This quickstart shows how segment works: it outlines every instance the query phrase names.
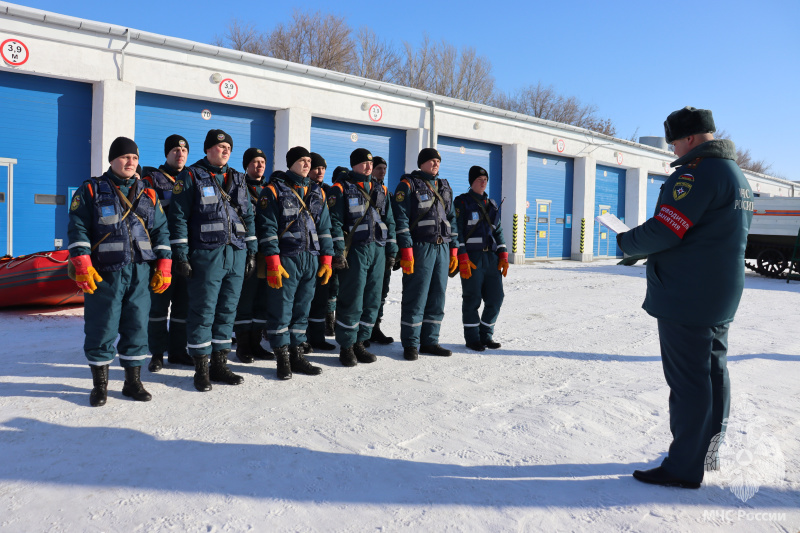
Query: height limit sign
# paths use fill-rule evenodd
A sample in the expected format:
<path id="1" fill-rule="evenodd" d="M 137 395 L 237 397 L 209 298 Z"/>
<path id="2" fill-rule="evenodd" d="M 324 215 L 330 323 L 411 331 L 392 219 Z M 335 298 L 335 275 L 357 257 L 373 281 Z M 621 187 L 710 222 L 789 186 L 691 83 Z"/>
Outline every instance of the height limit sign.
<path id="1" fill-rule="evenodd" d="M 24 64 L 29 58 L 29 53 L 28 49 L 24 43 L 16 39 L 8 39 L 3 41 L 1 47 L 3 60 L 8 64 L 14 66 L 19 66 Z"/>
<path id="2" fill-rule="evenodd" d="M 219 91 L 223 98 L 230 100 L 234 99 L 238 94 L 238 86 L 236 82 L 232 79 L 228 78 L 221 81 L 219 85 Z"/>

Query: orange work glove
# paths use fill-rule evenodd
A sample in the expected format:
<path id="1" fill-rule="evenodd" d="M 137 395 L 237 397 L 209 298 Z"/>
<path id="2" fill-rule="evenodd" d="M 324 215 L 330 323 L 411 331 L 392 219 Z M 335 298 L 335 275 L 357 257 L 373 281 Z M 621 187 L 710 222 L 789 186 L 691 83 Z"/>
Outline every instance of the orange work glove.
<path id="1" fill-rule="evenodd" d="M 400 264 L 404 274 L 414 274 L 414 256 L 412 248 L 403 248 L 400 250 L 401 254 Z"/>
<path id="2" fill-rule="evenodd" d="M 475 264 L 471 262 L 467 253 L 463 253 L 458 255 L 458 264 L 461 278 L 465 279 L 469 279 L 471 276 L 472 269 L 477 268 Z"/>
<path id="3" fill-rule="evenodd" d="M 449 274 L 454 274 L 459 267 L 459 261 L 457 257 L 457 248 L 451 248 L 450 251 L 449 270 Z"/>
<path id="4" fill-rule="evenodd" d="M 166 290 L 171 284 L 171 275 L 172 259 L 157 259 L 155 271 L 150 283 L 150 287 L 154 293 L 160 294 L 166 291 Z"/>
<path id="5" fill-rule="evenodd" d="M 70 258 L 76 270 L 76 275 L 75 280 L 78 286 L 84 293 L 93 294 L 97 288 L 96 283 L 104 281 L 92 265 L 91 259 L 89 255 L 83 255 Z"/>
<path id="6" fill-rule="evenodd" d="M 332 274 L 332 269 L 331 265 L 332 261 L 332 256 L 328 255 L 322 255 L 320 262 L 320 267 L 317 273 L 317 277 L 322 278 L 321 284 L 325 286 L 328 282 Z"/>
<path id="7" fill-rule="evenodd" d="M 503 278 L 507 276 L 509 266 L 508 257 L 508 252 L 499 252 L 498 255 L 499 260 L 498 263 L 498 269 L 502 274 Z"/>
<path id="8" fill-rule="evenodd" d="M 282 267 L 279 254 L 265 257 L 267 268 L 267 281 L 269 286 L 274 289 L 282 289 L 282 278 L 289 278 L 288 272 Z"/>

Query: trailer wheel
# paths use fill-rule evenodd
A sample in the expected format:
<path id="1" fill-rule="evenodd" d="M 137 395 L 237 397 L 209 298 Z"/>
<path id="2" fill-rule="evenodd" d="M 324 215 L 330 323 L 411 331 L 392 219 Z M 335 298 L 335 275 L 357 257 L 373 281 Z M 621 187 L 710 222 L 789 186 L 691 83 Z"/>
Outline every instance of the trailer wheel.
<path id="1" fill-rule="evenodd" d="M 781 251 L 773 248 L 763 250 L 758 254 L 757 261 L 758 271 L 763 275 L 770 277 L 779 277 L 787 267 L 786 259 Z"/>

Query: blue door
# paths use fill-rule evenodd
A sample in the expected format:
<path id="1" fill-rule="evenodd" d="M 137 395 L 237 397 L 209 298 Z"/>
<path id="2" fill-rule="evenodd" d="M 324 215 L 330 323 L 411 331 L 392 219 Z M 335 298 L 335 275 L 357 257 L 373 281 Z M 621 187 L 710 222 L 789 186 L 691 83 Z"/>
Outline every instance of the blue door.
<path id="1" fill-rule="evenodd" d="M 437 142 L 437 149 L 442 157 L 440 176 L 448 180 L 453 190 L 455 196 L 465 193 L 469 190 L 468 174 L 470 167 L 477 165 L 487 170 L 489 174 L 488 195 L 500 205 L 502 198 L 502 150 L 501 146 L 456 138 L 439 136 Z"/>
<path id="2" fill-rule="evenodd" d="M 569 258 L 571 253 L 573 178 L 573 159 L 533 152 L 529 152 L 527 171 L 525 256 L 532 258 L 538 257 Z"/>
<path id="3" fill-rule="evenodd" d="M 66 246 L 67 240 L 68 188 L 78 186 L 91 176 L 90 160 L 91 140 L 92 86 L 87 84 L 29 75 L 0 71 L 0 120 L 7 133 L 0 149 L 0 157 L 18 160 L 13 170 L 13 238 L 11 243 L 3 236 L 4 245 L 0 250 L 4 253 L 10 243 L 14 255 L 19 255 L 54 249 L 54 239 L 61 239 Z M 7 171 L 3 168 L 0 182 L 6 187 Z M 7 196 L 1 205 L 4 212 L 10 200 Z M 1 233 L 7 232 L 7 222 L 3 223 Z"/>
<path id="4" fill-rule="evenodd" d="M 330 183 L 333 170 L 338 166 L 350 169 L 350 155 L 356 148 L 365 148 L 371 152 L 373 156 L 383 157 L 387 162 L 387 172 L 385 182 L 388 189 L 393 192 L 399 182 L 400 178 L 405 172 L 404 165 L 405 157 L 406 135 L 404 130 L 342 122 L 318 118 L 312 118 L 311 131 L 311 151 L 318 153 L 326 160 L 328 167 L 325 181 Z"/>
<path id="5" fill-rule="evenodd" d="M 165 162 L 164 141 L 171 134 L 180 134 L 188 140 L 190 149 L 187 164 L 191 165 L 204 157 L 203 145 L 208 129 L 222 129 L 232 137 L 233 149 L 229 162 L 231 167 L 242 171 L 242 158 L 244 151 L 251 147 L 260 147 L 267 157 L 266 173 L 267 177 L 274 167 L 273 157 L 274 149 L 274 112 L 270 111 L 215 102 L 173 97 L 137 91 L 135 116 L 136 124 L 136 141 L 140 150 L 140 163 L 144 166 L 158 167 Z"/>
<path id="6" fill-rule="evenodd" d="M 0 256 L 9 254 L 7 237 L 8 219 L 7 213 L 8 207 L 7 197 L 8 191 L 7 185 L 8 177 L 8 169 L 6 166 L 0 165 Z"/>
<path id="7" fill-rule="evenodd" d="M 625 188 L 626 170 L 618 168 L 596 165 L 595 216 L 609 212 L 615 215 L 624 222 Z M 624 253 L 616 246 L 616 234 L 595 221 L 595 229 L 593 253 L 594 257 L 621 257 Z"/>
<path id="8" fill-rule="evenodd" d="M 658 175 L 649 174 L 647 179 L 646 200 L 646 218 L 650 218 L 654 216 L 656 207 L 662 186 L 665 182 L 667 177 Z"/>

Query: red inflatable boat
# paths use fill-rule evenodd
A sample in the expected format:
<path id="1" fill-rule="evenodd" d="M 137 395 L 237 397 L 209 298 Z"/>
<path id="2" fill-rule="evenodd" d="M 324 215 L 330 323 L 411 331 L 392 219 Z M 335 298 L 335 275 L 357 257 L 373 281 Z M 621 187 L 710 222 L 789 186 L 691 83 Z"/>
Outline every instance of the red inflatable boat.
<path id="1" fill-rule="evenodd" d="M 13 306 L 32 305 L 58 306 L 63 305 L 80 305 L 84 302 L 83 293 L 78 288 L 75 282 L 67 276 L 68 250 L 54 251 L 40 252 L 24 256 L 12 257 L 4 257 L 0 259 L 0 308 Z"/>

